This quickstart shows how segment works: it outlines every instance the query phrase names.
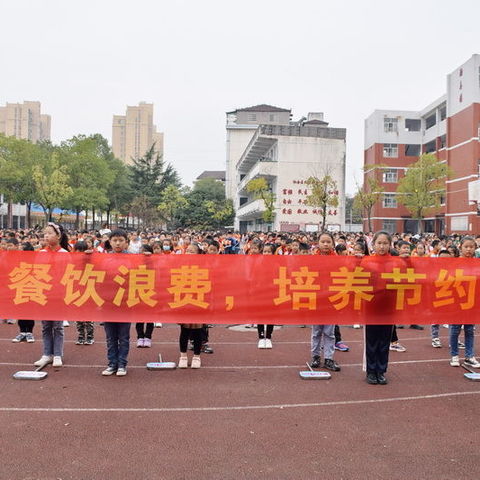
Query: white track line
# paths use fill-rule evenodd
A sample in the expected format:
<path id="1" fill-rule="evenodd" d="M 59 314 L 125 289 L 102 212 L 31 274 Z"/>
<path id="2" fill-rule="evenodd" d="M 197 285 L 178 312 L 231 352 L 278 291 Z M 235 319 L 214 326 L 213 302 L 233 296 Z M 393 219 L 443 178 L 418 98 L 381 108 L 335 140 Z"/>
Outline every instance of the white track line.
<path id="1" fill-rule="evenodd" d="M 335 406 L 341 406 L 384 403 L 434 399 L 460 396 L 475 395 L 480 395 L 480 390 L 476 391 L 456 392 L 428 395 L 397 397 L 361 400 L 322 402 L 314 403 L 292 404 L 255 405 L 237 406 L 211 407 L 194 407 L 150 408 L 61 408 L 57 407 L 47 408 L 0 407 L 0 412 L 93 412 L 109 412 L 113 413 L 118 412 L 196 412 L 223 411 L 240 411 L 251 410 L 274 409 L 301 408 Z"/>
<path id="2" fill-rule="evenodd" d="M 202 370 L 232 370 L 267 369 L 295 369 L 304 368 L 305 364 L 300 365 L 250 365 L 210 366 L 202 365 Z M 389 365 L 397 365 L 421 363 L 429 363 L 444 362 L 446 363 L 450 361 L 450 356 L 449 358 L 439 359 L 410 360 L 389 362 Z M 84 365 L 80 364 L 76 365 L 64 363 L 64 367 L 71 368 L 105 368 L 105 364 L 99 365 Z M 29 363 L 16 363 L 0 362 L 0 366 L 30 367 L 33 369 L 33 365 Z M 362 363 L 356 363 L 346 364 L 342 363 L 340 367 L 357 367 L 362 366 Z M 147 365 L 129 365 L 128 369 L 145 369 Z"/>

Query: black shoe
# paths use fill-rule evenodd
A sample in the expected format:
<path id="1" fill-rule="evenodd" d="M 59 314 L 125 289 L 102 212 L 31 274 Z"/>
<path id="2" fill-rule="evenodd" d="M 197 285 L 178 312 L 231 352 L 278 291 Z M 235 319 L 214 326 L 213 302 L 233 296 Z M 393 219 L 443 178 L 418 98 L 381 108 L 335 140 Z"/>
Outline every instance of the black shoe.
<path id="1" fill-rule="evenodd" d="M 367 373 L 366 378 L 366 382 L 373 385 L 378 383 L 377 375 L 374 373 Z"/>
<path id="2" fill-rule="evenodd" d="M 211 348 L 208 344 L 204 344 L 201 351 L 206 354 L 213 354 L 214 352 L 213 348 Z"/>
<path id="3" fill-rule="evenodd" d="M 409 328 L 411 329 L 420 330 L 424 330 L 424 327 L 420 325 L 415 324 L 411 324 Z"/>
<path id="4" fill-rule="evenodd" d="M 385 385 L 388 384 L 388 380 L 386 378 L 383 374 L 377 374 L 377 383 L 381 385 Z"/>
<path id="5" fill-rule="evenodd" d="M 396 325 L 396 328 L 399 329 L 404 329 L 404 325 Z"/>
<path id="6" fill-rule="evenodd" d="M 324 364 L 324 368 L 325 368 L 332 371 L 340 371 L 341 369 L 341 367 L 332 359 L 325 359 Z"/>
<path id="7" fill-rule="evenodd" d="M 321 365 L 321 361 L 319 356 L 314 356 L 310 364 L 311 368 L 319 368 Z"/>
<path id="8" fill-rule="evenodd" d="M 83 345 L 85 342 L 84 338 L 79 337 L 75 343 L 77 345 Z"/>

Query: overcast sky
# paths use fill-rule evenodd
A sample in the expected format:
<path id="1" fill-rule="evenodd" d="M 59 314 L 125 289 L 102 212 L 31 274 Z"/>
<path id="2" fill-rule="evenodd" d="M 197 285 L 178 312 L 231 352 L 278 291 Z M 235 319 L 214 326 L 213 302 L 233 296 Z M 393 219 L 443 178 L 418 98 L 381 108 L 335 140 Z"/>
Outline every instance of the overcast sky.
<path id="1" fill-rule="evenodd" d="M 126 106 L 145 101 L 154 103 L 154 120 L 159 131 L 165 132 L 165 159 L 178 169 L 184 183 L 189 184 L 204 170 L 221 170 L 225 168 L 225 111 L 263 103 L 291 109 L 295 120 L 311 111 L 323 111 L 331 127 L 347 127 L 347 193 L 355 192 L 355 180 L 361 181 L 364 119 L 375 109 L 421 109 L 446 92 L 446 75 L 475 53 L 480 53 L 480 2 L 476 0 L 405 0 L 393 2 L 385 0 L 313 1 L 257 0 L 228 1 L 92 0 L 0 0 L 0 103 L 40 100 L 43 112 L 52 115 L 52 141 L 58 142 L 77 134 L 101 133 L 111 141 L 112 114 L 125 114 Z"/>

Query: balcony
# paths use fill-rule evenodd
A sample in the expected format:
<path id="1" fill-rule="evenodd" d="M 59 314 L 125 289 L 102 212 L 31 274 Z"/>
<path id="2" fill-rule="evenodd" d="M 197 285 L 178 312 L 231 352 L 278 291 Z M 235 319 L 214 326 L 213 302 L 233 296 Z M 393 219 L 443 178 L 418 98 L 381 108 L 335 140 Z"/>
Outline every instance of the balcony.
<path id="1" fill-rule="evenodd" d="M 249 220 L 258 218 L 265 210 L 265 205 L 263 200 L 258 199 L 256 200 L 252 200 L 243 205 L 239 207 L 236 213 L 239 220 Z"/>
<path id="2" fill-rule="evenodd" d="M 236 166 L 237 171 L 248 172 L 270 149 L 277 141 L 276 138 L 261 136 L 260 133 L 260 128 L 255 133 Z"/>
<path id="3" fill-rule="evenodd" d="M 237 189 L 238 193 L 246 190 L 246 187 L 249 181 L 257 177 L 264 177 L 268 180 L 277 176 L 277 162 L 271 161 L 267 161 L 259 160 L 253 167 L 238 184 Z"/>

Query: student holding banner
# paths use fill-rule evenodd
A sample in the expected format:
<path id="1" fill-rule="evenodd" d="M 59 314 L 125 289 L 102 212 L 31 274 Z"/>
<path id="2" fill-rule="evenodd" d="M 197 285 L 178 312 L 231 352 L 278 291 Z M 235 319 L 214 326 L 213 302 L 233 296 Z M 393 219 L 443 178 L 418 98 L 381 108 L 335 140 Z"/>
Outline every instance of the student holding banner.
<path id="1" fill-rule="evenodd" d="M 63 365 L 62 359 L 63 355 L 64 337 L 64 327 L 62 321 L 54 321 L 42 320 L 43 356 L 33 364 L 36 366 L 41 367 L 52 363 L 55 368 Z M 45 247 L 39 251 L 43 252 L 56 253 L 60 252 L 62 253 L 70 251 L 70 246 L 68 242 L 68 238 L 64 231 L 62 226 L 49 222 L 44 231 L 44 237 Z"/>
<path id="2" fill-rule="evenodd" d="M 131 323 L 125 322 L 105 322 L 104 326 L 106 335 L 107 351 L 108 365 L 106 369 L 102 371 L 102 376 L 110 376 L 116 374 L 116 376 L 124 376 L 128 373 L 126 367 L 128 362 L 127 358 L 129 353 L 130 333 Z M 124 230 L 118 229 L 110 233 L 110 242 L 113 253 L 130 253 L 127 251 L 128 245 L 128 238 L 127 234 Z"/>
<path id="3" fill-rule="evenodd" d="M 393 325 L 365 325 L 365 345 L 366 367 L 367 372 L 366 377 L 366 382 L 370 384 L 375 384 L 386 385 L 388 382 L 384 374 L 387 370 L 390 344 L 392 337 Z M 392 243 L 392 239 L 389 233 L 382 231 L 378 231 L 373 237 L 372 242 L 375 256 L 389 256 Z"/>

